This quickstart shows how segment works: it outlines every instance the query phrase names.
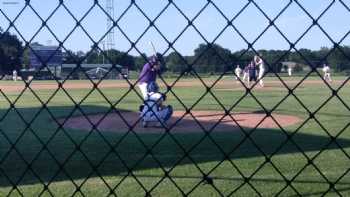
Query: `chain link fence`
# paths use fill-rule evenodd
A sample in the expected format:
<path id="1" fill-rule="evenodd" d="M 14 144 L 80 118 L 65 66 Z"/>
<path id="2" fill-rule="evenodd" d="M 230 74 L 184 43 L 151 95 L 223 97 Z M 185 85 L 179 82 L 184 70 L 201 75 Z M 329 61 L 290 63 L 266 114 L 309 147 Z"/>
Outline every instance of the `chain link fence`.
<path id="1" fill-rule="evenodd" d="M 20 55 L 23 62 L 29 50 L 40 62 L 40 66 L 27 77 L 16 82 L 22 85 L 13 92 L 6 90 L 14 85 L 6 82 L 1 84 L 0 172 L 1 196 L 193 196 L 345 196 L 349 195 L 349 123 L 349 102 L 346 88 L 350 78 L 346 76 L 343 80 L 331 83 L 324 79 L 316 62 L 297 46 L 316 27 L 332 46 L 316 61 L 325 62 L 335 51 L 349 61 L 349 52 L 344 49 L 350 28 L 336 40 L 320 22 L 327 13 L 338 14 L 331 10 L 336 4 L 350 14 L 349 2 L 343 0 L 317 1 L 323 5 L 319 14 L 313 14 L 305 5 L 305 1 L 286 0 L 275 15 L 268 14 L 267 1 L 242 0 L 242 6 L 232 14 L 224 11 L 219 1 L 209 0 L 198 3 L 197 9 L 190 14 L 180 5 L 185 3 L 172 0 L 148 3 L 162 3 L 162 9 L 147 14 L 143 2 L 134 0 L 119 2 L 126 5 L 116 19 L 110 14 L 101 0 L 89 1 L 89 8 L 78 14 L 68 6 L 69 1 L 51 1 L 55 6 L 45 17 L 37 9 L 31 0 L 19 1 L 4 1 L 0 12 L 2 23 L 1 43 L 6 43 L 6 34 L 15 34 L 22 42 L 24 49 Z M 183 65 L 183 69 L 169 80 L 165 73 L 158 75 L 161 86 L 170 103 L 174 105 L 176 110 L 182 111 L 171 124 L 162 124 L 157 128 L 139 128 L 142 120 L 136 109 L 144 100 L 138 88 L 138 80 L 133 79 L 102 44 L 112 31 L 118 31 L 123 40 L 131 46 L 122 53 L 121 59 L 136 53 L 140 58 L 139 62 L 146 63 L 148 59 L 139 43 L 152 31 L 167 45 L 160 53 L 165 57 L 172 51 Z M 259 41 L 272 29 L 284 40 L 287 46 L 274 61 L 268 61 L 266 56 L 262 56 L 266 69 L 262 79 L 269 85 L 269 78 L 273 78 L 279 89 L 278 98 L 268 97 L 269 86 L 259 89 L 259 79 L 249 86 L 240 77 L 232 86 L 241 87 L 232 99 L 228 93 L 225 100 L 217 88 L 224 81 L 235 76 L 232 65 L 248 63 L 253 55 L 259 55 L 263 50 L 256 49 Z M 310 23 L 295 40 L 278 25 L 280 18 L 294 6 Z M 299 57 L 309 69 L 291 85 L 288 79 L 274 68 L 292 53 Z M 227 30 L 234 32 L 246 47 L 230 60 L 217 50 L 216 44 Z M 250 40 L 240 28 L 240 16 L 252 7 L 257 15 L 267 21 L 266 26 L 260 31 L 256 28 L 257 36 Z M 205 50 L 190 59 L 178 49 L 177 44 L 190 28 L 205 44 Z M 158 23 L 170 8 L 187 23 L 173 39 L 168 38 L 166 30 L 158 28 Z M 210 40 L 199 27 L 201 15 L 209 9 L 217 14 L 224 25 L 221 29 L 213 29 L 217 34 Z M 33 49 L 36 38 L 43 31 L 48 32 L 58 46 L 50 56 L 45 58 Z M 223 67 L 218 74 L 209 78 L 199 71 L 198 63 L 208 53 L 220 61 Z M 276 114 L 291 99 L 294 105 L 288 105 L 291 111 L 298 109 L 300 121 L 297 126 L 287 127 L 281 123 Z M 96 10 L 113 23 L 102 35 L 96 36 L 93 31 L 85 26 L 90 17 L 95 17 Z M 62 49 L 72 65 L 60 79 L 57 75 L 48 62 Z M 91 49 L 79 57 L 66 45 L 78 30 L 91 45 Z M 135 22 L 126 17 L 130 12 L 139 14 L 144 22 L 145 28 L 137 37 L 130 35 L 120 23 L 127 21 L 131 25 Z M 63 12 L 73 20 L 74 24 L 65 36 L 56 35 L 53 22 L 64 27 L 56 15 Z M 39 20 L 40 26 L 29 38 L 18 21 L 30 11 L 32 14 L 30 20 Z M 320 90 L 301 96 L 299 91 L 305 89 L 310 78 L 322 82 L 318 84 L 326 96 L 311 106 L 312 100 L 317 98 Z M 105 66 L 94 73 L 84 66 L 86 62 L 97 50 Z M 243 125 L 235 113 L 253 111 L 262 116 L 252 125 Z M 208 127 L 196 110 L 214 109 L 221 114 Z M 113 115 L 112 121 L 118 120 L 124 132 L 120 133 L 106 132 L 101 123 Z M 175 132 L 189 117 L 198 131 L 190 134 Z M 118 82 L 124 84 L 106 92 L 104 88 L 113 83 L 107 76 L 121 76 Z M 87 123 L 74 129 L 66 126 L 78 115 Z M 202 91 L 188 100 L 181 84 L 190 79 L 186 90 L 193 93 L 197 88 Z M 68 87 L 73 83 L 80 84 L 75 78 L 83 78 L 88 87 L 83 90 Z M 261 125 L 268 119 L 276 126 L 274 130 L 262 129 Z M 7 9 L 10 3 L 19 7 L 15 15 L 9 16 Z M 336 99 L 335 113 L 325 116 L 325 111 Z M 235 125 L 222 133 L 217 132 L 225 122 Z M 44 82 L 34 80 L 43 76 L 43 72 L 52 81 Z M 339 126 L 334 119 L 342 119 L 344 124 Z M 7 77 L 5 71 L 0 79 Z M 175 25 L 176 21 L 167 21 Z M 161 131 L 152 133 L 152 129 Z M 43 89 L 36 89 L 40 84 Z M 98 112 L 99 118 L 93 117 Z M 252 17 L 250 23 L 255 25 Z M 266 104 L 270 98 L 272 103 Z M 91 77 L 98 74 L 98 78 Z M 315 130 L 309 133 L 304 131 Z"/>

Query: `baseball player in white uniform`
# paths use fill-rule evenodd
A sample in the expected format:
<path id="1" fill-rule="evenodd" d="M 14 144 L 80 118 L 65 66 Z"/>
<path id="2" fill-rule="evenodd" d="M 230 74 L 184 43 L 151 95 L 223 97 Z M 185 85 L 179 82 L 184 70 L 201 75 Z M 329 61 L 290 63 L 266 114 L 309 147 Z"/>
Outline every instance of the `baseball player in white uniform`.
<path id="1" fill-rule="evenodd" d="M 243 71 L 243 75 L 242 80 L 244 84 L 246 80 L 248 84 L 249 82 L 249 76 L 248 69 L 248 65 L 246 66 L 245 67 Z"/>
<path id="2" fill-rule="evenodd" d="M 235 78 L 237 81 L 238 83 L 238 80 L 240 77 L 242 70 L 238 64 L 235 69 Z"/>
<path id="3" fill-rule="evenodd" d="M 262 57 L 260 57 L 256 55 L 255 57 L 254 55 L 254 62 L 256 66 L 258 66 L 259 69 L 258 78 L 260 86 L 263 87 L 264 85 L 264 83 L 262 79 L 265 72 L 265 68 L 263 60 L 260 58 Z"/>
<path id="4" fill-rule="evenodd" d="M 17 71 L 15 70 L 13 70 L 13 76 L 12 74 L 13 80 L 13 81 L 17 81 L 18 76 L 17 75 Z"/>
<path id="5" fill-rule="evenodd" d="M 322 71 L 324 72 L 324 80 L 326 81 L 329 80 L 327 81 L 332 82 L 330 74 L 330 67 L 326 64 L 324 64 L 323 67 Z"/>
<path id="6" fill-rule="evenodd" d="M 292 67 L 288 67 L 287 71 L 288 69 L 288 76 L 292 76 Z"/>

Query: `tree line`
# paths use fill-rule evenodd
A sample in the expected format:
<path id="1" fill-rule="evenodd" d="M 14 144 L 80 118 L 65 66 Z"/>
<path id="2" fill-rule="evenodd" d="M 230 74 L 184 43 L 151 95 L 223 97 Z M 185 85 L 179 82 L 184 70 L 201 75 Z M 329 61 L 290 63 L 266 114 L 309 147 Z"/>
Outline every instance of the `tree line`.
<path id="1" fill-rule="evenodd" d="M 237 65 L 243 67 L 250 62 L 257 53 L 262 56 L 266 63 L 273 72 L 280 72 L 282 68 L 282 62 L 294 62 L 296 71 L 301 70 L 305 67 L 317 67 L 325 63 L 329 64 L 331 68 L 337 71 L 350 70 L 350 46 L 340 46 L 333 48 L 323 47 L 319 50 L 301 49 L 289 51 L 290 50 L 257 50 L 259 51 L 248 50 L 232 51 L 217 44 L 200 44 L 194 51 L 194 55 L 188 56 L 183 56 L 177 52 L 173 52 L 163 57 L 165 65 L 165 70 L 173 72 L 185 72 L 190 68 L 194 68 L 197 72 L 204 73 L 221 73 L 232 70 Z M 87 52 L 66 50 L 63 51 L 63 63 L 70 64 L 84 63 L 91 64 L 111 63 L 120 65 L 127 67 L 131 70 L 140 70 L 147 60 L 146 54 L 142 54 L 138 56 L 133 56 L 127 53 L 113 49 L 112 50 L 102 51 L 92 47 L 91 51 Z M 30 64 L 28 56 L 30 47 L 24 45 L 15 35 L 5 32 L 0 27 L 0 71 L 3 73 L 10 73 L 15 69 L 17 70 L 28 67 Z"/>
<path id="2" fill-rule="evenodd" d="M 0 71 L 5 72 L 11 71 L 15 69 L 17 70 L 21 68 L 21 57 L 23 53 L 23 45 L 21 41 L 14 35 L 12 35 L 8 32 L 3 32 L 2 28 L 0 26 Z"/>
<path id="3" fill-rule="evenodd" d="M 211 72 L 216 73 L 220 73 L 233 70 L 239 64 L 243 69 L 253 58 L 257 54 L 261 55 L 265 62 L 272 71 L 277 72 L 281 72 L 283 66 L 282 62 L 291 62 L 295 65 L 294 70 L 299 71 L 313 67 L 320 67 L 325 63 L 329 65 L 333 70 L 339 71 L 350 70 L 350 46 L 341 46 L 334 48 L 323 47 L 319 50 L 299 49 L 297 51 L 287 50 L 260 50 L 256 51 L 252 50 L 243 50 L 232 52 L 228 49 L 226 49 L 216 44 L 200 44 L 195 50 L 193 56 L 182 56 L 175 52 L 171 53 L 166 57 L 167 69 L 173 72 L 182 72 L 187 70 L 189 64 L 199 72 L 209 73 Z"/>

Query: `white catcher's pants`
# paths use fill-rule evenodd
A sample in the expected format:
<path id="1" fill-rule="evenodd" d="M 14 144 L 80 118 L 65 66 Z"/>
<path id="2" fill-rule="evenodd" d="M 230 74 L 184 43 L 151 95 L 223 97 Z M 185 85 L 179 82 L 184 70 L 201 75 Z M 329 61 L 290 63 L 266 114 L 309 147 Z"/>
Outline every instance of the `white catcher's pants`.
<path id="1" fill-rule="evenodd" d="M 246 81 L 244 80 L 248 80 L 249 83 L 249 81 L 248 72 L 244 72 L 243 74 L 243 78 L 242 79 L 243 83 Z"/>
<path id="2" fill-rule="evenodd" d="M 147 86 L 148 84 L 144 82 L 145 83 L 139 83 L 138 86 L 140 90 L 144 100 L 146 100 L 148 97 L 147 90 Z"/>
<path id="3" fill-rule="evenodd" d="M 262 69 L 260 70 L 259 71 L 258 77 L 259 83 L 262 87 L 264 84 L 262 78 L 265 72 L 265 71 L 266 70 Z"/>

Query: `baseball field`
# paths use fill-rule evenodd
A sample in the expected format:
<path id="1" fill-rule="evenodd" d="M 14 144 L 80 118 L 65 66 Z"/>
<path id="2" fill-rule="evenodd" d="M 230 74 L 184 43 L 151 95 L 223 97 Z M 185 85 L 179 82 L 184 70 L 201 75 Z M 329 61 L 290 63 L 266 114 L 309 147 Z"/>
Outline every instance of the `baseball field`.
<path id="1" fill-rule="evenodd" d="M 230 76 L 215 81 L 218 77 L 180 79 L 176 82 L 174 78 L 165 79 L 168 84 L 173 86 L 168 90 L 166 103 L 172 105 L 175 111 L 174 116 L 165 128 L 159 127 L 142 128 L 139 121 L 138 108 L 142 101 L 137 88 L 122 80 L 106 80 L 95 86 L 89 81 L 68 81 L 61 86 L 54 81 L 33 81 L 28 88 L 23 82 L 1 81 L 0 110 L 0 196 L 52 196 L 107 196 L 114 193 L 118 196 L 260 196 L 296 196 L 300 195 L 317 196 L 327 192 L 326 196 L 350 196 L 350 85 L 346 76 L 336 76 L 328 86 L 318 77 L 310 77 L 300 83 L 301 77 L 282 77 L 283 83 L 277 77 L 268 77 L 263 88 L 256 86 L 249 93 Z M 167 90 L 163 82 L 159 81 L 163 92 Z M 265 114 L 272 111 L 271 116 Z"/>

